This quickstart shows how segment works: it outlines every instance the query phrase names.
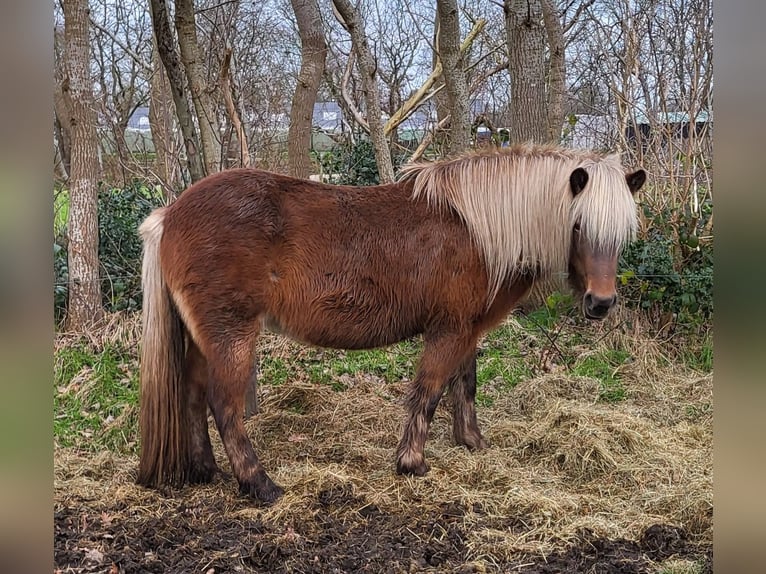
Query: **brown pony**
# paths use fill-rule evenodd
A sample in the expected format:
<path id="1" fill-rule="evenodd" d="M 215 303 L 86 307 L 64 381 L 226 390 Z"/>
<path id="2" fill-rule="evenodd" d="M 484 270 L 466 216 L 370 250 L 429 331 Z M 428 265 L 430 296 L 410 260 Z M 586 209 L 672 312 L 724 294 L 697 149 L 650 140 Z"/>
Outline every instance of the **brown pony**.
<path id="1" fill-rule="evenodd" d="M 646 179 L 642 169 L 626 176 L 617 157 L 551 147 L 519 146 L 508 149 L 477 152 L 434 163 L 404 166 L 398 183 L 364 188 L 326 185 L 247 168 L 216 173 L 188 188 L 174 204 L 154 211 L 140 228 L 145 245 L 143 268 L 144 330 L 141 358 L 141 451 L 138 483 L 150 486 L 210 481 L 217 470 L 208 432 L 207 411 L 210 407 L 241 491 L 268 504 L 284 492 L 267 475 L 246 434 L 243 420 L 244 396 L 254 362 L 257 337 L 264 326 L 310 345 L 350 349 L 378 347 L 423 334 L 424 347 L 407 402 L 408 415 L 396 454 L 396 472 L 421 476 L 429 470 L 423 455 L 430 422 L 446 386 L 453 395 L 453 434 L 456 442 L 474 450 L 486 447 L 475 416 L 476 345 L 483 333 L 497 325 L 536 281 L 564 272 L 581 296 L 585 316 L 601 320 L 616 302 L 615 279 L 618 252 L 635 232 L 637 217 L 633 196 Z"/>

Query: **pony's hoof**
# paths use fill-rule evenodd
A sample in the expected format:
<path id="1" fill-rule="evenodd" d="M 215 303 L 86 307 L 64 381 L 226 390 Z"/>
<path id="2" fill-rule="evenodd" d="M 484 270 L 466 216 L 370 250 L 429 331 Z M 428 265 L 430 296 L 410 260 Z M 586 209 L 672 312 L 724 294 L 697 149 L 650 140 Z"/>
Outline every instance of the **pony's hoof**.
<path id="1" fill-rule="evenodd" d="M 483 438 L 480 432 L 466 433 L 465 434 L 456 432 L 454 436 L 456 444 L 465 446 L 471 451 L 477 451 L 485 449 L 489 447 L 489 443 Z"/>
<path id="2" fill-rule="evenodd" d="M 420 476 L 424 476 L 429 472 L 429 467 L 423 459 L 419 463 L 406 465 L 401 460 L 397 461 L 397 466 L 396 470 L 399 475 Z"/>
<path id="3" fill-rule="evenodd" d="M 207 464 L 193 465 L 190 468 L 188 474 L 189 479 L 188 480 L 190 484 L 207 484 L 212 482 L 218 470 L 218 466 L 214 463 L 211 465 Z"/>
<path id="4" fill-rule="evenodd" d="M 467 440 L 462 443 L 471 451 L 479 451 L 488 448 L 489 444 L 482 436 L 477 439 Z"/>
<path id="5" fill-rule="evenodd" d="M 256 499 L 266 506 L 271 505 L 277 501 L 284 493 L 284 489 L 273 482 L 269 477 L 264 475 L 264 477 L 251 483 L 244 483 L 240 484 L 240 492 L 252 498 Z"/>

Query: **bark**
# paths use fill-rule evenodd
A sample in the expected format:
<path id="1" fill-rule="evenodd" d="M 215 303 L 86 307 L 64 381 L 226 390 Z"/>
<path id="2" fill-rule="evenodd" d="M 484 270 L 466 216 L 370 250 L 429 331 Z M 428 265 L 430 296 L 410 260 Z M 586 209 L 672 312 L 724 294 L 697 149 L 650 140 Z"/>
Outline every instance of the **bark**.
<path id="1" fill-rule="evenodd" d="M 451 122 L 449 154 L 455 154 L 465 151 L 470 148 L 471 137 L 468 96 L 468 89 L 462 56 L 460 48 L 460 32 L 458 10 L 456 0 L 437 0 L 437 7 L 440 32 L 439 36 L 438 49 L 443 68 L 443 72 L 450 110 Z"/>
<path id="2" fill-rule="evenodd" d="M 71 127 L 71 166 L 69 186 L 70 201 L 68 223 L 68 248 L 69 292 L 67 328 L 81 332 L 101 319 L 102 315 L 100 282 L 99 284 L 97 189 L 99 169 L 94 95 L 90 74 L 89 10 L 87 0 L 64 0 L 63 5 L 66 73 L 63 82 L 63 92 L 69 112 L 69 123 Z"/>
<path id="3" fill-rule="evenodd" d="M 149 120 L 153 143 L 156 156 L 154 168 L 165 189 L 167 199 L 173 199 L 180 183 L 177 172 L 177 164 L 178 160 L 175 149 L 173 105 L 169 82 L 158 51 L 156 41 L 154 41 L 152 56 L 154 68 L 150 83 Z"/>
<path id="4" fill-rule="evenodd" d="M 58 27 L 54 28 L 54 56 L 55 60 L 54 75 L 54 91 L 53 95 L 54 111 L 54 133 L 61 164 L 57 167 L 61 170 L 64 180 L 69 179 L 70 167 L 70 151 L 71 147 L 70 136 L 71 131 L 70 118 L 70 111 L 64 94 L 65 58 L 63 53 L 64 33 L 63 28 Z"/>
<path id="5" fill-rule="evenodd" d="M 288 135 L 288 157 L 290 173 L 296 177 L 308 178 L 311 171 L 311 162 L 310 155 L 313 109 L 320 83 L 324 72 L 327 49 L 317 0 L 291 0 L 297 22 L 301 43 L 301 67 L 292 102 Z"/>
<path id="6" fill-rule="evenodd" d="M 504 0 L 505 23 L 509 54 L 509 70 L 511 77 L 510 124 L 509 128 L 511 141 L 544 143 L 549 141 L 548 114 L 546 108 L 545 30 L 542 23 L 542 9 L 540 0 Z"/>
<path id="7" fill-rule="evenodd" d="M 547 36 L 549 52 L 549 75 L 547 92 L 548 139 L 554 143 L 559 143 L 561 136 L 561 130 L 564 119 L 563 105 L 565 86 L 566 69 L 565 64 L 565 44 L 560 14 L 552 0 L 541 0 L 542 13 Z"/>
<path id="8" fill-rule="evenodd" d="M 189 171 L 192 182 L 202 179 L 205 174 L 201 155 L 199 151 L 199 142 L 191 111 L 188 104 L 186 91 L 184 83 L 184 74 L 180 59 L 176 51 L 174 38 L 170 27 L 167 9 L 166 0 L 151 0 L 152 21 L 159 54 L 167 74 L 170 85 L 180 129 L 183 135 Z"/>
<path id="9" fill-rule="evenodd" d="M 177 32 L 181 58 L 187 77 L 191 97 L 196 113 L 198 124 L 206 174 L 214 173 L 221 170 L 221 152 L 220 129 L 215 108 L 212 101 L 204 76 L 198 40 L 197 39 L 193 0 L 175 0 L 175 24 Z"/>
<path id="10" fill-rule="evenodd" d="M 449 137 L 449 128 L 451 119 L 449 98 L 445 90 L 445 84 L 442 61 L 439 56 L 440 52 L 439 46 L 440 42 L 441 27 L 438 8 L 435 12 L 432 63 L 432 75 L 438 72 L 438 75 L 434 76 L 433 99 L 437 123 L 441 127 L 425 136 L 423 142 L 427 139 L 432 142 L 438 156 L 442 156 L 448 153 Z"/>
<path id="11" fill-rule="evenodd" d="M 376 65 L 369 48 L 366 36 L 358 13 L 348 0 L 333 0 L 333 4 L 342 19 L 342 23 L 351 36 L 354 50 L 357 57 L 357 65 L 362 79 L 367 115 L 367 121 L 374 150 L 381 184 L 394 181 L 394 175 L 389 146 L 386 139 L 381 114 L 379 91 L 376 80 Z"/>

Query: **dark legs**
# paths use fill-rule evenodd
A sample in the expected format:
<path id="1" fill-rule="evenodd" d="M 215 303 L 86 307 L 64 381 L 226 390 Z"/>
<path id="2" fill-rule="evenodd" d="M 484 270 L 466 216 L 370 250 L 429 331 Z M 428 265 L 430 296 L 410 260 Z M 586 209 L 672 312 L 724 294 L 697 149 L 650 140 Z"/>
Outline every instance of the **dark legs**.
<path id="1" fill-rule="evenodd" d="M 464 445 L 470 449 L 475 450 L 486 448 L 488 445 L 482 436 L 477 422 L 475 405 L 476 385 L 476 357 L 475 352 L 469 359 L 464 362 L 450 380 L 450 388 L 453 404 L 453 437 L 457 444 Z"/>
<path id="2" fill-rule="evenodd" d="M 208 400 L 211 408 L 234 474 L 239 483 L 241 492 L 268 504 L 274 502 L 283 494 L 283 490 L 270 479 L 263 468 L 246 433 L 243 420 L 246 388 L 251 378 L 253 358 L 254 337 L 247 337 L 215 347 L 208 357 L 215 357 L 215 360 L 209 360 L 209 370 L 210 382 Z"/>
<path id="3" fill-rule="evenodd" d="M 184 368 L 184 379 L 186 387 L 186 413 L 189 431 L 189 450 L 188 475 L 190 483 L 209 483 L 213 478 L 217 468 L 211 445 L 208 430 L 207 410 L 208 404 L 207 398 L 208 372 L 207 362 L 194 342 L 189 341 Z"/>
<path id="4" fill-rule="evenodd" d="M 268 477 L 244 429 L 245 394 L 253 373 L 254 335 L 214 346 L 204 356 L 196 344 L 190 341 L 184 369 L 187 392 L 186 406 L 190 435 L 189 477 L 191 482 L 210 482 L 217 470 L 208 434 L 207 405 L 211 408 L 234 474 L 242 492 L 265 503 L 273 503 L 283 494 L 283 490 Z M 453 401 L 453 434 L 456 442 L 472 449 L 487 447 L 477 424 L 475 406 L 476 381 L 475 336 L 450 336 L 427 340 L 408 399 L 408 415 L 396 455 L 397 473 L 423 476 L 429 469 L 424 457 L 424 447 L 435 410 L 446 387 L 450 385 Z"/>
<path id="5" fill-rule="evenodd" d="M 398 474 L 409 474 L 421 476 L 427 473 L 429 468 L 424 459 L 424 446 L 427 438 L 429 426 L 438 403 L 450 378 L 472 354 L 475 346 L 475 337 L 454 337 L 427 340 L 411 390 L 408 402 L 408 417 L 405 424 L 402 438 L 397 449 L 396 466 Z"/>

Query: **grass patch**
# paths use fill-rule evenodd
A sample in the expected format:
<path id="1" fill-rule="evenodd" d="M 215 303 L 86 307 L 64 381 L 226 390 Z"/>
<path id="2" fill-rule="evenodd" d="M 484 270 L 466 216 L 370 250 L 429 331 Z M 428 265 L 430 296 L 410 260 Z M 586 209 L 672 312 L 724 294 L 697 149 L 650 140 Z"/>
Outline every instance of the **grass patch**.
<path id="1" fill-rule="evenodd" d="M 708 334 L 700 343 L 690 345 L 682 352 L 682 359 L 687 366 L 693 369 L 707 373 L 713 372 L 713 346 L 712 335 Z"/>
<path id="2" fill-rule="evenodd" d="M 264 384 L 276 386 L 281 386 L 295 376 L 295 369 L 282 358 L 277 356 L 263 356 L 260 360 L 260 369 L 258 375 L 258 380 L 259 384 Z"/>
<path id="3" fill-rule="evenodd" d="M 54 189 L 54 203 L 53 201 L 54 216 L 53 220 L 54 226 L 54 237 L 57 237 L 65 231 L 68 219 L 69 207 L 69 197 L 68 190 L 62 188 Z"/>
<path id="4" fill-rule="evenodd" d="M 477 356 L 477 403 L 482 406 L 489 406 L 494 403 L 495 397 L 510 390 L 520 382 L 532 377 L 534 373 L 532 362 L 521 352 L 518 340 L 519 336 L 518 326 L 511 323 L 505 323 L 487 334 Z"/>
<path id="5" fill-rule="evenodd" d="M 619 367 L 625 363 L 630 356 L 626 351 L 612 349 L 603 351 L 593 355 L 589 355 L 577 361 L 572 370 L 573 375 L 592 377 L 600 381 L 601 389 L 600 399 L 606 402 L 618 402 L 625 399 L 625 389 L 619 374 Z"/>
<path id="6" fill-rule="evenodd" d="M 705 570 L 704 565 L 696 561 L 681 559 L 671 559 L 663 562 L 659 567 L 656 574 L 702 574 Z"/>
<path id="7" fill-rule="evenodd" d="M 388 383 L 409 379 L 414 376 L 416 358 L 423 346 L 415 341 L 405 341 L 389 347 L 370 350 L 340 352 L 329 360 L 329 368 L 332 373 L 337 376 L 346 374 L 351 375 L 362 373 L 380 377 Z"/>
<path id="8" fill-rule="evenodd" d="M 121 452 L 134 452 L 136 445 L 135 441 L 137 420 L 138 388 L 137 360 L 127 351 L 116 347 L 108 346 L 97 352 L 84 345 L 60 348 L 55 354 L 54 385 L 54 438 L 61 446 L 75 446 L 93 451 L 110 450 Z"/>

